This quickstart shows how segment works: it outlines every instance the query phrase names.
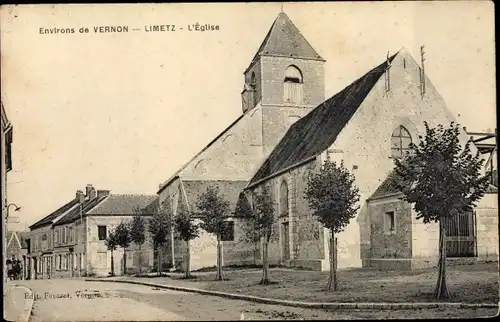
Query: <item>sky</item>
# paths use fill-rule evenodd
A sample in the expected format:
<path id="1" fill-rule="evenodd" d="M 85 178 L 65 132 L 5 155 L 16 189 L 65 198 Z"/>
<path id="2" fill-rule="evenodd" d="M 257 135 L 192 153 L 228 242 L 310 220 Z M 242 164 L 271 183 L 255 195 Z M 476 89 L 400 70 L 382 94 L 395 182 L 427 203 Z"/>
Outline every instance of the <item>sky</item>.
<path id="1" fill-rule="evenodd" d="M 84 190 L 87 183 L 117 193 L 155 194 L 162 183 L 241 114 L 241 91 L 243 87 L 243 74 L 281 8 L 281 3 L 226 4 L 205 4 L 95 5 L 25 5 L 1 7 L 1 98 L 14 129 L 13 170 L 8 173 L 8 199 L 22 207 L 19 224 L 11 224 L 11 229 L 23 229 L 74 198 L 77 189 Z M 420 45 L 425 45 L 425 68 L 428 76 L 460 123 L 472 131 L 493 131 L 496 125 L 495 102 L 494 5 L 487 1 L 438 2 L 285 3 L 282 8 L 319 54 L 325 59 L 325 82 L 326 98 L 330 97 L 385 59 L 387 52 L 394 53 L 404 46 L 420 62 Z M 129 26 L 129 33 L 94 33 L 93 26 Z M 39 34 L 39 28 L 75 28 L 75 34 Z M 145 25 L 177 25 L 173 32 L 145 32 Z M 219 31 L 188 31 L 188 26 L 196 23 L 218 25 Z M 89 33 L 78 33 L 80 27 L 89 27 Z"/>

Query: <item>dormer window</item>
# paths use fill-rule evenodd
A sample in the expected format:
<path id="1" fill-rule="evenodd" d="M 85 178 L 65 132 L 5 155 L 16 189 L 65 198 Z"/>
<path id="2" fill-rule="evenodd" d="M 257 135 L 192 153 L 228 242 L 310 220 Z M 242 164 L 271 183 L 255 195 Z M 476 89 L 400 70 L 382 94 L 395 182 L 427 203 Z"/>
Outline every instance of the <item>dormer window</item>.
<path id="1" fill-rule="evenodd" d="M 303 79 L 302 74 L 300 70 L 295 66 L 291 65 L 286 69 L 284 81 L 284 102 L 291 104 L 302 104 Z"/>

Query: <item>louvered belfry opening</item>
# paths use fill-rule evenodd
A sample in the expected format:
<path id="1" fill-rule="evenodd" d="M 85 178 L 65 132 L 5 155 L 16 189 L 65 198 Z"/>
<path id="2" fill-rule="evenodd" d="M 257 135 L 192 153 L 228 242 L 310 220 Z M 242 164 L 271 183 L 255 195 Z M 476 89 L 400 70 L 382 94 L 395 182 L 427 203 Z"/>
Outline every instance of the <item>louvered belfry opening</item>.
<path id="1" fill-rule="evenodd" d="M 303 100 L 303 83 L 302 74 L 298 68 L 292 65 L 287 68 L 285 75 L 284 84 L 284 99 L 285 103 L 296 104 L 301 104 Z"/>
<path id="2" fill-rule="evenodd" d="M 459 214 L 446 219 L 446 237 L 447 257 L 477 257 L 476 224 L 476 215 L 473 211 L 465 213 Z"/>

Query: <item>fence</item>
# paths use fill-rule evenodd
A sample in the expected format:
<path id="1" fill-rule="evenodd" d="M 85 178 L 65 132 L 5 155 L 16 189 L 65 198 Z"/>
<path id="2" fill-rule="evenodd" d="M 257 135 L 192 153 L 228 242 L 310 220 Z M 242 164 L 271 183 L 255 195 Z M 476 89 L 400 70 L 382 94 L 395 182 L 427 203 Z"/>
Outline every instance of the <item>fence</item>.
<path id="1" fill-rule="evenodd" d="M 473 257 L 477 256 L 476 233 L 476 216 L 475 212 L 469 212 L 467 213 L 459 214 L 447 219 L 446 223 L 447 235 L 446 239 L 447 255 L 449 257 Z"/>

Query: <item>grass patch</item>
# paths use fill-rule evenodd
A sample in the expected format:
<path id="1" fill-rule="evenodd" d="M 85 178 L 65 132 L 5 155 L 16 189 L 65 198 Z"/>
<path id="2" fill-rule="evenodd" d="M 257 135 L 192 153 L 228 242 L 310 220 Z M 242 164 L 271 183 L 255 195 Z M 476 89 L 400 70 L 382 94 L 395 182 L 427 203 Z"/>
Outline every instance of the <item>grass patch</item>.
<path id="1" fill-rule="evenodd" d="M 193 287 L 217 291 L 299 301 L 312 302 L 424 302 L 433 301 L 432 295 L 437 279 L 437 268 L 408 271 L 383 271 L 372 269 L 355 269 L 339 271 L 339 291 L 331 292 L 325 290 L 328 279 L 329 272 L 271 269 L 268 275 L 273 284 L 263 286 L 258 284 L 261 279 L 261 271 L 257 269 L 244 271 L 240 270 L 225 270 L 225 278 L 222 282 L 215 280 L 215 274 L 193 274 L 197 279 L 183 280 L 177 277 L 159 279 L 155 282 L 179 286 Z M 498 267 L 498 263 L 482 263 L 474 265 L 460 265 L 452 266 L 447 269 L 447 281 L 453 296 L 452 302 L 477 303 L 498 303 L 499 299 Z"/>

